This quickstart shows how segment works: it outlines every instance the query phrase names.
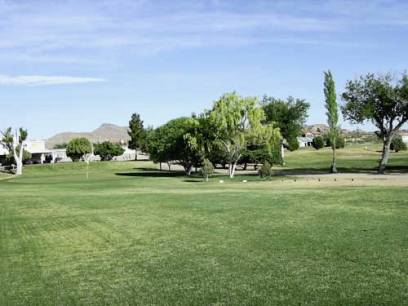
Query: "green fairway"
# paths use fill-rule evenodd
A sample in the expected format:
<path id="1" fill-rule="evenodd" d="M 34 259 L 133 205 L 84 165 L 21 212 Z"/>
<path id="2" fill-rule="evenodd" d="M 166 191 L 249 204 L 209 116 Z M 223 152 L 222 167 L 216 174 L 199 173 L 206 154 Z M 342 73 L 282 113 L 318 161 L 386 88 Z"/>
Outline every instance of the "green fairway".
<path id="1" fill-rule="evenodd" d="M 207 183 L 198 178 L 188 178 L 178 173 L 160 173 L 150 170 L 153 166 L 150 162 L 108 162 L 91 164 L 88 181 L 85 176 L 85 164 L 63 164 L 28 167 L 21 178 L 0 181 L 0 305 L 210 305 L 314 304 L 325 305 L 402 305 L 408 302 L 408 189 L 404 186 L 366 186 L 362 184 L 318 187 L 297 182 L 285 183 L 279 177 L 265 182 L 248 175 L 248 183 L 241 182 L 242 177 L 220 184 L 218 176 Z M 288 168 L 321 169 L 325 167 L 310 150 L 288 153 Z M 359 165 L 368 169 L 375 168 L 378 154 L 368 153 L 362 157 Z M 402 153 L 390 163 L 402 168 L 408 164 L 407 153 Z M 348 153 L 340 154 L 339 167 L 354 167 L 346 162 Z M 329 160 L 330 152 L 319 151 L 324 160 Z"/>

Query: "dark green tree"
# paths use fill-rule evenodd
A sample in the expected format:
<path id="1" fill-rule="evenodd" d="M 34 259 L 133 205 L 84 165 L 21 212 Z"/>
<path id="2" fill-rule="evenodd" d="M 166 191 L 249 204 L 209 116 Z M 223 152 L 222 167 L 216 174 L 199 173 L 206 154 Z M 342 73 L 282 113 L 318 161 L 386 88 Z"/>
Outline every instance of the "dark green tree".
<path id="1" fill-rule="evenodd" d="M 408 76 L 404 73 L 401 79 L 396 80 L 391 74 L 381 75 L 368 74 L 355 80 L 347 82 L 345 92 L 341 95 L 345 103 L 342 109 L 344 118 L 354 123 L 362 123 L 366 121 L 370 121 L 379 129 L 376 133 L 383 143 L 382 155 L 379 164 L 378 173 L 384 173 L 389 157 L 391 141 L 398 131 L 408 120 Z"/>
<path id="2" fill-rule="evenodd" d="M 94 154 L 99 155 L 103 161 L 107 161 L 112 160 L 113 157 L 119 156 L 123 154 L 125 150 L 118 144 L 115 144 L 111 142 L 107 141 L 106 141 L 99 144 L 95 144 L 94 147 Z"/>
<path id="3" fill-rule="evenodd" d="M 301 135 L 304 124 L 308 116 L 308 111 L 310 107 L 309 103 L 302 99 L 296 99 L 290 96 L 287 100 L 277 99 L 272 97 L 264 96 L 262 102 L 262 107 L 265 113 L 266 122 L 270 123 L 272 122 L 279 128 L 283 138 L 285 139 L 288 145 L 288 149 L 292 151 L 299 148 L 297 137 Z"/>
<path id="4" fill-rule="evenodd" d="M 198 131 L 199 123 L 196 118 L 183 117 L 172 120 L 150 132 L 147 138 L 147 145 L 149 156 L 152 161 L 161 163 L 164 162 L 174 162 L 183 166 L 185 170 L 186 174 L 190 175 L 193 167 L 198 167 L 202 165 L 203 155 L 199 144 L 197 132 Z"/>
<path id="5" fill-rule="evenodd" d="M 84 137 L 80 137 L 82 138 L 75 138 L 70 141 L 69 142 L 66 149 L 66 153 L 68 157 L 69 157 L 75 162 L 79 161 L 80 159 L 84 157 L 84 155 L 92 153 L 92 145 L 90 141 L 86 138 Z"/>
<path id="6" fill-rule="evenodd" d="M 128 135 L 130 136 L 130 140 L 128 144 L 128 147 L 136 151 L 135 155 L 135 159 L 137 160 L 138 154 L 138 150 L 140 150 L 145 147 L 146 137 L 146 132 L 143 125 L 143 121 L 141 119 L 139 114 L 138 113 L 134 113 L 131 117 L 129 124 Z"/>
<path id="7" fill-rule="evenodd" d="M 327 122 L 329 127 L 328 135 L 330 140 L 332 151 L 332 162 L 330 170 L 333 173 L 337 173 L 336 162 L 336 140 L 339 135 L 338 116 L 339 109 L 337 101 L 335 88 L 335 84 L 331 71 L 326 71 L 328 72 L 324 72 L 324 85 L 325 105 L 327 118 Z"/>
<path id="8" fill-rule="evenodd" d="M 407 150 L 407 146 L 400 135 L 395 135 L 392 140 L 390 147 L 390 149 L 396 151 L 394 152 L 405 151 Z"/>
<path id="9" fill-rule="evenodd" d="M 207 181 L 208 181 L 209 176 L 213 175 L 214 169 L 213 165 L 210 160 L 206 159 L 204 159 L 203 164 L 201 168 L 201 173 L 206 182 Z"/>
<path id="10" fill-rule="evenodd" d="M 324 146 L 324 140 L 322 136 L 317 136 L 313 138 L 312 144 L 313 148 L 315 148 L 317 150 L 322 149 Z"/>

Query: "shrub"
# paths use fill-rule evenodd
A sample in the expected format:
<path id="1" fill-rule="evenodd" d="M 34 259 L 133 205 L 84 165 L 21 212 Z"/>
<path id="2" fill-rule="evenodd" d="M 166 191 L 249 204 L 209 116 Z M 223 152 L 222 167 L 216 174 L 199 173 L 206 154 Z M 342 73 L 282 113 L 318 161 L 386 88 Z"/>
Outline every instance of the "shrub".
<path id="1" fill-rule="evenodd" d="M 212 175 L 214 171 L 214 169 L 213 165 L 210 160 L 206 159 L 204 159 L 203 164 L 201 169 L 201 173 L 206 182 L 207 180 L 208 182 L 208 177 Z"/>
<path id="2" fill-rule="evenodd" d="M 261 178 L 270 178 L 272 175 L 272 168 L 271 164 L 267 161 L 265 161 L 259 171 L 259 174 Z"/>
<path id="3" fill-rule="evenodd" d="M 23 150 L 23 160 L 22 158 L 23 164 L 28 164 L 30 161 L 32 157 L 32 154 L 28 151 L 24 149 Z M 16 162 L 14 158 L 13 153 L 9 153 L 9 155 L 7 155 L 5 160 L 5 164 L 8 165 L 16 164 Z M 18 147 L 16 151 L 17 154 L 19 154 L 19 152 L 20 148 Z"/>
<path id="4" fill-rule="evenodd" d="M 394 137 L 391 142 L 390 149 L 395 151 L 396 152 L 403 151 L 407 150 L 407 146 L 403 141 L 401 136 L 399 135 L 398 135 Z"/>
<path id="5" fill-rule="evenodd" d="M 115 144 L 108 141 L 106 141 L 99 144 L 97 144 L 93 147 L 95 148 L 94 152 L 95 154 L 100 156 L 102 161 L 107 161 L 112 160 L 113 157 L 122 155 L 124 153 L 124 149 L 118 144 Z"/>
<path id="6" fill-rule="evenodd" d="M 287 145 L 287 146 L 290 151 L 294 151 L 298 149 L 299 149 L 299 143 L 296 137 L 289 139 Z"/>
<path id="7" fill-rule="evenodd" d="M 336 139 L 336 149 L 340 149 L 345 147 L 345 138 L 343 136 L 339 135 Z M 328 147 L 332 147 L 332 145 L 330 137 L 327 136 L 329 135 L 325 135 L 324 138 L 325 146 Z"/>
<path id="8" fill-rule="evenodd" d="M 71 158 L 74 162 L 78 161 L 86 154 L 88 154 L 92 152 L 92 146 L 90 142 L 87 138 L 83 137 L 79 138 L 75 138 L 70 141 L 67 146 L 66 152 L 67 156 Z"/>
<path id="9" fill-rule="evenodd" d="M 312 145 L 316 150 L 318 150 L 324 147 L 324 140 L 322 136 L 317 136 L 313 138 Z"/>

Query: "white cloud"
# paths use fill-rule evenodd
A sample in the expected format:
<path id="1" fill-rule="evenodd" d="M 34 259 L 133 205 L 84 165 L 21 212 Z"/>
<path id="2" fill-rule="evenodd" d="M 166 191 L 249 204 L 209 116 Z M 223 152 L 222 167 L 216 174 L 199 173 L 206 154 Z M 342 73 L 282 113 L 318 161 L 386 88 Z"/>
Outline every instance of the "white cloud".
<path id="1" fill-rule="evenodd" d="M 52 76 L 30 75 L 11 76 L 9 75 L 0 75 L 0 85 L 35 86 L 51 85 L 72 84 L 88 83 L 97 82 L 101 82 L 106 81 L 102 78 L 84 77 L 60 76 Z"/>

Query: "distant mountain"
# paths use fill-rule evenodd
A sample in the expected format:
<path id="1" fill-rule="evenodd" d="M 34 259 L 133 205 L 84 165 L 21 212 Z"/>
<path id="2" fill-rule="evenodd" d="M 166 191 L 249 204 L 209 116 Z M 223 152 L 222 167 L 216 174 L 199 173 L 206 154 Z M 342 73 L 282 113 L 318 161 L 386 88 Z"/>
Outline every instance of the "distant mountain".
<path id="1" fill-rule="evenodd" d="M 322 135 L 326 134 L 329 130 L 329 129 L 328 125 L 324 124 L 315 124 L 311 125 L 308 125 L 303 128 L 303 134 Z M 346 129 L 341 129 L 341 134 L 344 136 L 357 132 L 364 134 L 371 134 L 370 132 L 366 132 L 362 130 L 355 131 Z"/>
<path id="2" fill-rule="evenodd" d="M 55 145 L 61 144 L 68 143 L 71 139 L 79 137 L 84 137 L 88 138 L 91 142 L 95 143 L 99 143 L 105 141 L 110 141 L 115 143 L 119 143 L 128 142 L 130 139 L 127 133 L 127 127 L 121 127 L 113 124 L 105 123 L 95 130 L 91 132 L 65 132 L 57 134 L 50 138 L 46 141 L 46 145 L 48 149 L 54 148 Z"/>

